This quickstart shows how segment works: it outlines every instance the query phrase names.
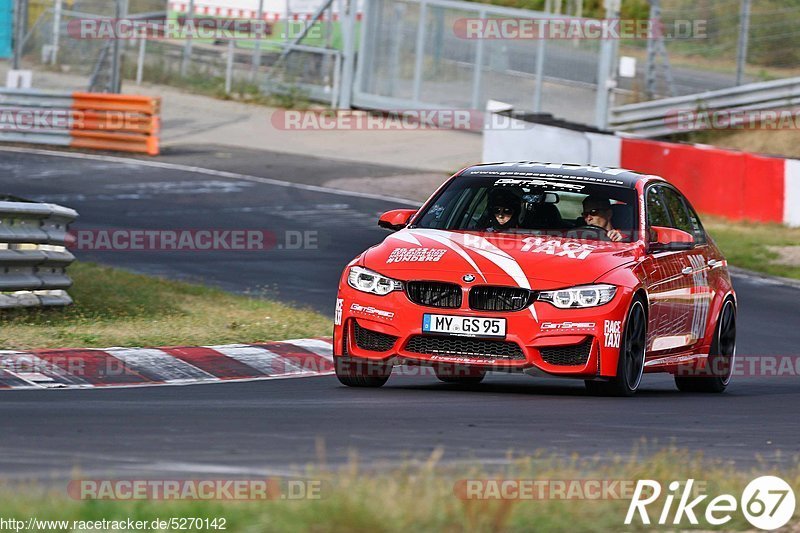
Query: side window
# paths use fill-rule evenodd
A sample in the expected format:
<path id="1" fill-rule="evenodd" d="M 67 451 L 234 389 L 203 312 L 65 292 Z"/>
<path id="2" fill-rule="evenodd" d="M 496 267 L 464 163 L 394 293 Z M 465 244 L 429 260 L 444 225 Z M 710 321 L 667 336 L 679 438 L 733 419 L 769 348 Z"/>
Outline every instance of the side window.
<path id="1" fill-rule="evenodd" d="M 681 196 L 675 190 L 665 187 L 662 190 L 662 196 L 673 221 L 672 227 L 684 231 L 693 235 L 695 234 L 695 228 L 691 222 L 688 210 Z"/>
<path id="2" fill-rule="evenodd" d="M 687 211 L 692 229 L 691 233 L 693 234 L 696 243 L 701 244 L 706 244 L 706 234 L 698 215 L 689 204 L 687 200 L 683 197 L 681 197 Z"/>
<path id="3" fill-rule="evenodd" d="M 671 224 L 667 209 L 662 196 L 659 193 L 665 188 L 657 186 L 649 187 L 647 194 L 647 218 L 648 226 L 655 226 L 670 227 Z"/>

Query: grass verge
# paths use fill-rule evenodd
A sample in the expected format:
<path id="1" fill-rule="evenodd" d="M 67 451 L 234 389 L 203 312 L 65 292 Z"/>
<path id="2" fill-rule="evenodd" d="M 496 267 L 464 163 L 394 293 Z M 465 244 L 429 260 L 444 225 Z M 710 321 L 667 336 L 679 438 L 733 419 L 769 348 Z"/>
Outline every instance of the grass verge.
<path id="1" fill-rule="evenodd" d="M 279 499 L 250 502 L 224 501 L 110 501 L 69 499 L 65 484 L 45 488 L 35 485 L 6 484 L 0 487 L 0 517 L 25 521 L 32 517 L 42 520 L 136 520 L 149 521 L 174 517 L 224 519 L 228 531 L 303 531 L 326 532 L 363 531 L 380 532 L 431 531 L 469 532 L 528 531 L 560 531 L 583 532 L 633 530 L 652 530 L 637 518 L 629 527 L 624 521 L 636 481 L 649 478 L 661 483 L 662 496 L 647 508 L 652 523 L 657 521 L 665 504 L 669 482 L 693 479 L 696 492 L 691 498 L 705 493 L 708 497 L 695 507 L 699 523 L 697 529 L 714 529 L 705 520 L 705 509 L 712 498 L 728 493 L 737 500 L 737 506 L 722 529 L 728 531 L 753 530 L 744 517 L 739 503 L 744 488 L 752 479 L 765 475 L 777 475 L 792 486 L 796 493 L 800 487 L 800 462 L 779 468 L 762 464 L 745 470 L 724 462 L 711 462 L 684 450 L 665 449 L 643 458 L 638 456 L 597 459 L 559 458 L 537 455 L 515 460 L 489 472 L 480 467 L 450 467 L 439 465 L 440 451 L 435 451 L 428 462 L 387 470 L 363 471 L 355 461 L 335 472 L 318 468 L 307 470 L 301 478 L 321 482 L 320 498 L 299 500 Z M 484 481 L 489 480 L 536 480 L 549 486 L 565 481 L 576 487 L 583 481 L 620 481 L 618 487 L 627 486 L 627 491 L 601 499 L 596 492 L 594 498 L 581 498 L 582 491 L 572 492 L 573 499 L 566 499 L 553 492 L 550 498 L 517 500 L 503 499 L 465 499 L 457 484 L 466 480 Z M 655 529 L 674 530 L 672 519 L 681 494 L 677 491 L 667 525 Z M 799 507 L 785 531 L 798 531 Z M 472 495 L 489 496 L 497 493 L 481 489 Z M 677 528 L 693 528 L 685 517 Z"/>
<path id="2" fill-rule="evenodd" d="M 703 219 L 704 226 L 721 249 L 726 258 L 731 265 L 771 275 L 800 279 L 800 253 L 796 254 L 797 258 L 793 261 L 782 258 L 779 250 L 796 251 L 800 245 L 800 228 L 792 228 L 779 224 L 750 223 L 746 222 L 731 222 L 719 217 L 705 215 Z"/>
<path id="3" fill-rule="evenodd" d="M 310 310 L 298 309 L 272 301 L 230 294 L 219 289 L 136 274 L 121 270 L 89 263 L 76 262 L 68 270 L 75 284 L 69 291 L 74 300 L 74 305 L 64 308 L 8 310 L 0 313 L 0 346 L 5 349 L 130 346 L 198 345 L 257 342 L 329 335 L 332 327 L 330 319 Z"/>

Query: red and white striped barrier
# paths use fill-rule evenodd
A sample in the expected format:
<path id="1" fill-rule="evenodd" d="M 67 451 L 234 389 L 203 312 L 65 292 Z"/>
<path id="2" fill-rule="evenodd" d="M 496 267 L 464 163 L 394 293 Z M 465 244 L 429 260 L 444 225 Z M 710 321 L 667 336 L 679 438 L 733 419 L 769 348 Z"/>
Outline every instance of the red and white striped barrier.
<path id="1" fill-rule="evenodd" d="M 333 374 L 331 339 L 303 339 L 260 344 L 235 344 L 219 346 L 139 348 L 74 349 L 38 350 L 26 352 L 12 351 L 0 351 L 0 389 L 84 388 L 103 387 L 123 387 L 157 385 L 179 385 L 318 376 Z"/>
<path id="2" fill-rule="evenodd" d="M 705 145 L 670 143 L 612 135 L 580 132 L 552 126 L 513 121 L 512 128 L 484 130 L 483 161 L 487 162 L 523 160 L 565 162 L 627 168 L 639 172 L 662 176 L 677 186 L 687 196 L 698 211 L 735 220 L 783 223 L 792 226 L 800 226 L 800 161 L 717 148 Z"/>

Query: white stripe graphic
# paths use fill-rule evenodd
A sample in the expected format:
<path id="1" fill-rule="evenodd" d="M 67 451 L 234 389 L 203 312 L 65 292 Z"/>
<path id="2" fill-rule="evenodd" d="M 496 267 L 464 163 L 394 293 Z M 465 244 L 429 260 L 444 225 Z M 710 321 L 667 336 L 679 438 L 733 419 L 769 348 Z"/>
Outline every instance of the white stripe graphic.
<path id="1" fill-rule="evenodd" d="M 124 348 L 110 348 L 103 351 L 121 360 L 135 370 L 139 369 L 156 375 L 162 380 L 166 382 L 199 381 L 218 381 L 219 379 L 203 370 L 158 349 Z"/>
<path id="2" fill-rule="evenodd" d="M 261 347 L 238 344 L 233 345 L 217 346 L 208 347 L 222 354 L 247 365 L 266 375 L 303 374 L 314 373 L 312 370 L 304 369 L 287 358 Z M 280 369 L 283 364 L 283 371 L 276 372 L 276 369 Z"/>
<path id="3" fill-rule="evenodd" d="M 486 239 L 482 237 L 470 237 L 470 240 L 474 239 L 478 246 L 473 246 L 465 242 L 467 248 L 477 253 L 490 261 L 500 268 L 516 282 L 521 288 L 532 289 L 524 272 L 515 259 L 507 253 L 495 246 Z M 533 303 L 529 308 L 534 319 L 538 322 L 538 318 Z"/>
<path id="4" fill-rule="evenodd" d="M 484 275 L 472 258 L 460 245 L 452 240 L 449 233 L 441 230 L 423 229 L 414 230 L 414 231 L 437 242 L 446 246 L 456 252 L 472 266 L 485 282 L 487 281 Z"/>
<path id="5" fill-rule="evenodd" d="M 400 232 L 389 237 L 392 239 L 396 239 L 407 243 L 412 244 L 419 246 L 422 246 L 418 239 L 411 233 L 405 232 Z"/>

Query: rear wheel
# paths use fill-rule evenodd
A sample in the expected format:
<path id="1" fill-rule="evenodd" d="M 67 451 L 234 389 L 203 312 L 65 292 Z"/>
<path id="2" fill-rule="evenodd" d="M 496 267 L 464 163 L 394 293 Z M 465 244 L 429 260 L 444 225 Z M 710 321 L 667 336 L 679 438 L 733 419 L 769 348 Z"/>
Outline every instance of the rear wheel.
<path id="1" fill-rule="evenodd" d="M 337 378 L 344 385 L 351 387 L 356 387 L 375 388 L 383 386 L 388 380 L 392 371 L 392 365 L 381 362 L 375 362 L 363 359 L 355 359 L 336 357 L 334 365 Z"/>
<path id="2" fill-rule="evenodd" d="M 733 301 L 729 299 L 725 301 L 716 326 L 714 337 L 708 357 L 707 368 L 711 375 L 702 377 L 684 376 L 675 376 L 675 382 L 678 389 L 683 392 L 722 393 L 730 382 L 735 355 L 736 323 L 736 310 Z"/>
<path id="3" fill-rule="evenodd" d="M 434 366 L 434 370 L 438 379 L 445 383 L 469 385 L 479 384 L 485 378 L 486 370 L 450 365 L 442 365 L 440 366 Z"/>
<path id="4" fill-rule="evenodd" d="M 592 394 L 607 396 L 632 396 L 639 387 L 643 373 L 646 342 L 647 318 L 642 300 L 637 298 L 632 303 L 628 313 L 619 354 L 617 373 L 615 377 L 607 381 L 585 381 L 587 391 Z"/>

